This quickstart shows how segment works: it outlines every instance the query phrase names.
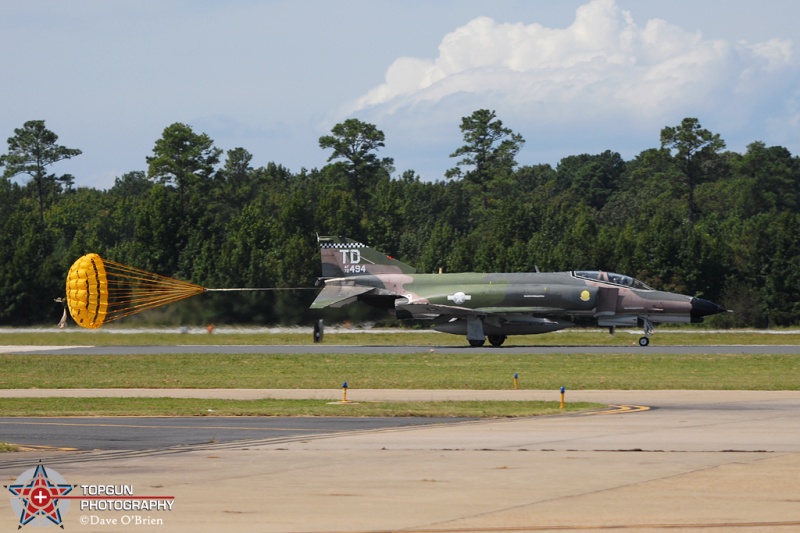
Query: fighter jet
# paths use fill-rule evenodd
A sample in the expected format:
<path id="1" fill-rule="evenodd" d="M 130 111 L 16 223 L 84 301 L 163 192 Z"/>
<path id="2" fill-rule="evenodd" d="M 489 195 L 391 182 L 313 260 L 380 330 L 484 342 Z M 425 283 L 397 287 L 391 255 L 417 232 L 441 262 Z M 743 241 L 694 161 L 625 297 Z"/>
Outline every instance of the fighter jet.
<path id="1" fill-rule="evenodd" d="M 434 330 L 465 336 L 471 347 L 483 346 L 487 337 L 492 346 L 500 347 L 510 335 L 542 334 L 575 326 L 573 317 L 594 317 L 599 326 L 610 328 L 643 326 L 644 335 L 638 340 L 641 346 L 648 346 L 656 323 L 699 323 L 707 316 L 725 312 L 724 308 L 708 300 L 654 289 L 632 277 L 604 271 L 583 271 L 515 273 L 468 273 L 420 274 L 412 267 L 346 237 L 319 236 L 323 276 L 318 279 L 324 286 L 310 308 L 342 307 L 357 301 L 390 311 L 399 319 L 430 319 Z"/>

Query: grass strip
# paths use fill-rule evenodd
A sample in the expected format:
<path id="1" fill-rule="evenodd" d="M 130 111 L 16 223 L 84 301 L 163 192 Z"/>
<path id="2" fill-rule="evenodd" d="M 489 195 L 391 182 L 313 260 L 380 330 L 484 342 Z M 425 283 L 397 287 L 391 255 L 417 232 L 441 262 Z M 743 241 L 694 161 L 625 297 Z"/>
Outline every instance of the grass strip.
<path id="1" fill-rule="evenodd" d="M 332 402 L 325 400 L 294 400 L 272 399 L 250 400 L 231 400 L 180 398 L 17 398 L 3 399 L 0 416 L 10 417 L 55 416 L 219 416 L 331 417 L 335 416 L 358 417 L 438 417 L 451 418 L 523 417 L 561 414 L 605 407 L 601 404 L 577 402 L 566 404 L 564 409 L 559 409 L 559 402 L 527 401 L 463 401 L 421 402 Z"/>
<path id="2" fill-rule="evenodd" d="M 663 354 L 553 354 L 540 355 L 511 354 L 500 351 L 447 354 L 424 352 L 416 354 L 205 354 L 147 355 L 0 355 L 0 388 L 197 388 L 300 389 L 339 388 L 345 380 L 352 389 L 461 389 L 484 390 L 513 388 L 513 376 L 518 373 L 520 389 L 558 390 L 562 385 L 569 390 L 591 389 L 660 390 L 800 390 L 800 354 L 725 354 L 697 355 Z"/>

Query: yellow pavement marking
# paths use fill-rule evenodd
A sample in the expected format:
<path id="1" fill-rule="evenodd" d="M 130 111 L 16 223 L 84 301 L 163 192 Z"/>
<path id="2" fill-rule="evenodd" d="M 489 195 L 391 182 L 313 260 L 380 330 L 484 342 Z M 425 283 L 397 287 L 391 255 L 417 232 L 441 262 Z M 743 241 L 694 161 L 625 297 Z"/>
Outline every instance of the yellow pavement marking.
<path id="1" fill-rule="evenodd" d="M 608 410 L 592 411 L 585 413 L 580 413 L 587 415 L 606 415 L 623 414 L 641 412 L 647 411 L 652 408 L 648 406 L 624 405 L 611 405 Z"/>

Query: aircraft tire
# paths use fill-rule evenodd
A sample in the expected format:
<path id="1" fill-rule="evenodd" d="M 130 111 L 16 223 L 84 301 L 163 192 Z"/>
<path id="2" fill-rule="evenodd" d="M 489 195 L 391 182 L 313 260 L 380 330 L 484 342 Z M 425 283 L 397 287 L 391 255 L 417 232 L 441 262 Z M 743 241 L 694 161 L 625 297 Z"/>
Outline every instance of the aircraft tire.
<path id="1" fill-rule="evenodd" d="M 645 347 L 649 345 L 649 338 L 645 336 L 644 336 L 639 339 L 639 345 L 643 347 Z"/>
<path id="2" fill-rule="evenodd" d="M 476 339 L 478 340 L 473 339 L 469 339 L 468 341 L 471 347 L 481 347 L 485 344 L 485 339 Z"/>
<path id="3" fill-rule="evenodd" d="M 491 345 L 495 347 L 500 347 L 505 341 L 507 337 L 504 335 L 490 335 L 488 338 Z"/>
<path id="4" fill-rule="evenodd" d="M 313 343 L 319 343 L 323 341 L 324 329 L 324 323 L 323 319 L 319 319 L 314 325 L 313 332 Z"/>

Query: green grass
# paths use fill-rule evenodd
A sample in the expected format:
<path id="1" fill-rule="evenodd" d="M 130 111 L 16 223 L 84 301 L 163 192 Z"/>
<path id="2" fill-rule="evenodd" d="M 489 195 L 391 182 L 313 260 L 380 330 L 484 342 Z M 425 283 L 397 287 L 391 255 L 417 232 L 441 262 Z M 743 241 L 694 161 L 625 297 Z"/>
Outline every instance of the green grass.
<path id="1" fill-rule="evenodd" d="M 519 374 L 520 387 L 527 389 L 623 389 L 800 390 L 800 354 L 780 355 L 740 354 L 718 355 L 616 354 L 553 354 L 537 355 L 505 353 L 501 350 L 445 354 L 425 351 L 415 354 L 194 354 L 168 355 L 0 355 L 0 388 L 279 388 L 302 389 L 337 388 L 346 380 L 352 389 L 508 389 L 513 387 L 513 374 Z"/>
<path id="2" fill-rule="evenodd" d="M 0 389 L 57 388 L 279 388 L 302 389 L 339 388 L 345 380 L 352 389 L 512 389 L 515 372 L 523 389 L 657 389 L 754 390 L 800 390 L 800 355 L 666 355 L 657 353 L 657 345 L 800 344 L 800 332 L 765 334 L 749 332 L 710 333 L 689 329 L 665 331 L 654 340 L 655 346 L 633 355 L 548 354 L 544 355 L 512 354 L 498 350 L 466 350 L 455 355 L 429 351 L 430 346 L 464 345 L 463 337 L 434 333 L 344 333 L 325 336 L 325 344 L 421 346 L 418 354 L 282 354 L 82 355 L 0 355 Z M 343 405 L 314 400 L 269 400 L 247 401 L 157 398 L 7 398 L 0 400 L 1 416 L 159 416 L 422 416 L 465 417 L 528 416 L 561 412 L 555 402 L 355 402 Z M 81 331 L 40 333 L 9 331 L 0 332 L 0 345 L 139 345 L 312 344 L 309 334 L 221 334 L 121 333 Z M 635 345 L 638 336 L 619 331 L 614 337 L 602 332 L 573 331 L 546 335 L 509 338 L 508 344 L 565 346 L 604 345 Z M 590 404 L 567 404 L 567 411 L 593 408 Z"/>
<path id="3" fill-rule="evenodd" d="M 584 403 L 566 403 L 565 409 L 559 409 L 559 402 L 527 401 L 455 401 L 433 402 L 360 402 L 350 401 L 346 404 L 321 400 L 285 400 L 273 399 L 251 400 L 235 400 L 168 398 L 12 398 L 2 400 L 2 416 L 37 416 L 46 411 L 49 416 L 285 416 L 410 417 L 463 417 L 474 418 L 497 417 L 517 417 L 553 415 L 604 407 L 600 404 Z"/>

